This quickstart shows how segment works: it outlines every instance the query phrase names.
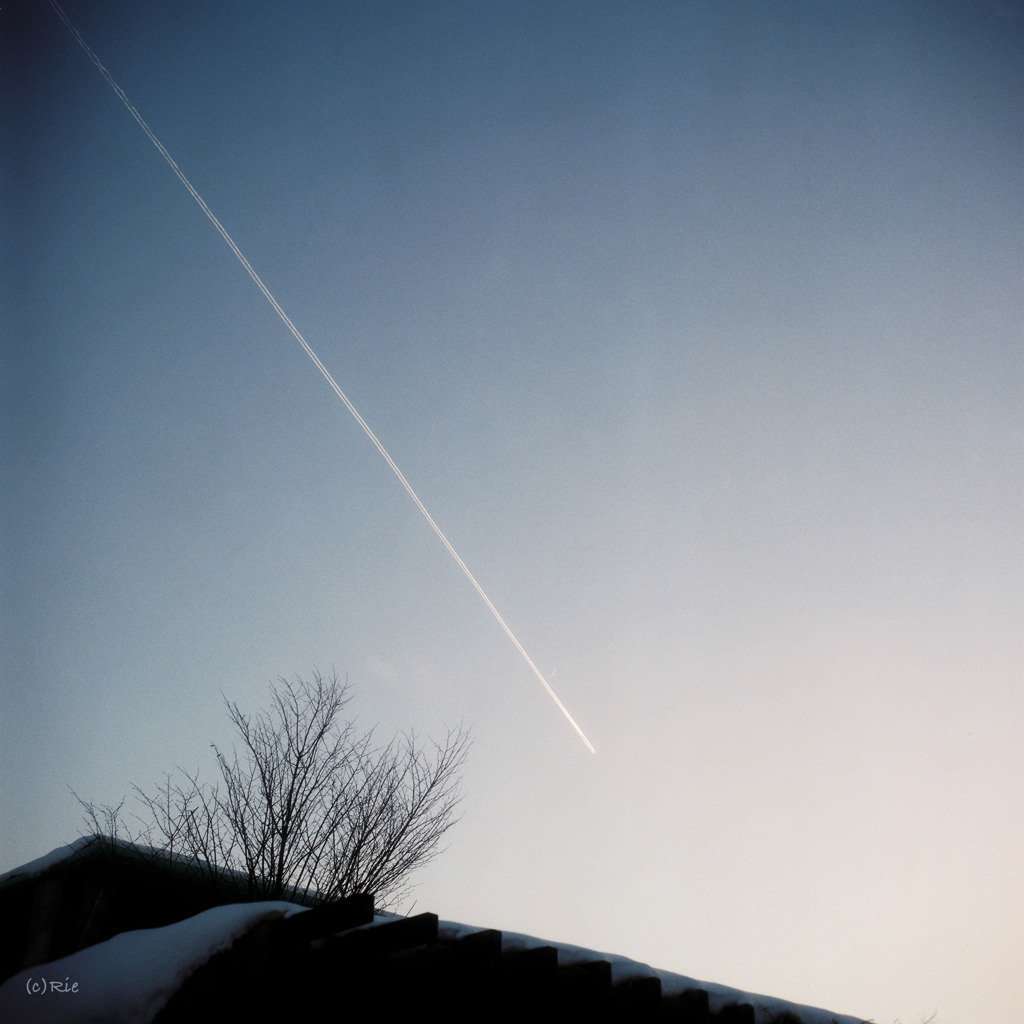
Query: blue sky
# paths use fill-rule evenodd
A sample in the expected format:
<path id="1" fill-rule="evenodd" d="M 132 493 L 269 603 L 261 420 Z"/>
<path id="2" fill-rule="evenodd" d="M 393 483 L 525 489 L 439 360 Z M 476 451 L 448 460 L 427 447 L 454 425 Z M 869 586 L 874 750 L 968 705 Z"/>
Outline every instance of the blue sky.
<path id="1" fill-rule="evenodd" d="M 421 875 L 418 910 L 626 954 L 663 968 L 883 1021 L 1014 1021 L 1024 1000 L 1023 532 L 1024 4 L 974 3 L 68 3 L 66 10 L 360 410 L 597 748 L 588 755 L 367 440 L 46 3 L 0 8 L 5 90 L 2 343 L 2 713 L 0 870 L 22 863 L 79 834 L 79 810 L 67 787 L 106 802 L 180 764 L 212 771 L 209 743 L 231 743 L 221 695 L 256 709 L 273 678 L 335 668 L 351 682 L 360 723 L 433 734 L 462 719 L 474 730 L 463 817 L 447 853 Z"/>

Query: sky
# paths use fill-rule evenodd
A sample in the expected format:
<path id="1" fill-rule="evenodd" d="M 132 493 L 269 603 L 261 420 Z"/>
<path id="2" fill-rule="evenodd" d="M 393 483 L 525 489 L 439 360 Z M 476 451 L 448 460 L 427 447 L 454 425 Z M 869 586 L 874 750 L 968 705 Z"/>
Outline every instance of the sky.
<path id="1" fill-rule="evenodd" d="M 1024 3 L 1019 2 L 223 3 L 66 0 L 65 9 L 373 429 L 597 750 L 589 754 L 370 443 L 46 2 L 19 0 L 0 6 L 2 289 L 0 296 L 0 871 L 73 840 L 84 828 L 74 795 L 110 803 L 181 765 L 213 777 L 212 743 L 232 745 L 224 699 L 258 711 L 273 679 L 335 669 L 352 686 L 351 714 L 383 739 L 407 728 L 426 738 L 462 721 L 473 730 L 460 819 L 445 853 L 419 874 L 415 910 L 617 953 L 663 969 L 891 1024 L 1024 1021 Z"/>

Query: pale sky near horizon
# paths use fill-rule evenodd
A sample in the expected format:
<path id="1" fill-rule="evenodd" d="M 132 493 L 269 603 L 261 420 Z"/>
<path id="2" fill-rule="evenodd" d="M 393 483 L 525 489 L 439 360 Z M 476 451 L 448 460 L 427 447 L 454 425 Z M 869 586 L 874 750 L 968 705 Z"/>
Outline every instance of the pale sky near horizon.
<path id="1" fill-rule="evenodd" d="M 598 751 L 588 754 L 368 441 L 45 1 L 0 5 L 2 298 L 0 302 L 0 607 L 3 698 L 0 751 L 0 872 L 77 837 L 81 811 L 69 791 L 110 802 L 179 764 L 213 773 L 209 743 L 231 744 L 222 695 L 256 710 L 273 678 L 335 668 L 350 681 L 359 722 L 434 736 L 461 719 L 474 730 L 462 816 L 446 853 L 420 874 L 416 910 L 631 956 L 656 967 L 879 1021 L 1021 1024 L 1024 992 L 1024 2 L 794 3 L 63 3 L 65 9 L 385 445 Z"/>

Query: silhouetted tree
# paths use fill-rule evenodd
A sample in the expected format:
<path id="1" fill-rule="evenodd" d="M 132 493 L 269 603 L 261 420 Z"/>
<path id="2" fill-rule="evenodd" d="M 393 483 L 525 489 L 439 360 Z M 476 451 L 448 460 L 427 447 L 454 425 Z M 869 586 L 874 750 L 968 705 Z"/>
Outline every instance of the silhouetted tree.
<path id="1" fill-rule="evenodd" d="M 348 684 L 314 671 L 311 681 L 281 679 L 273 686 L 270 710 L 249 716 L 234 702 L 224 701 L 241 742 L 229 755 L 214 746 L 220 779 L 211 785 L 180 769 L 152 794 L 134 787 L 143 807 L 142 830 L 132 834 L 121 818 L 122 805 L 100 807 L 80 799 L 92 832 L 158 847 L 169 859 L 185 859 L 217 882 L 227 870 L 244 873 L 253 898 L 317 902 L 361 892 L 374 893 L 380 906 L 393 904 L 407 895 L 409 874 L 438 854 L 440 841 L 456 820 L 461 769 L 468 753 L 469 735 L 462 727 L 448 731 L 444 741 L 424 751 L 411 732 L 382 747 L 374 744 L 373 733 L 361 734 L 340 714 L 349 700 Z"/>

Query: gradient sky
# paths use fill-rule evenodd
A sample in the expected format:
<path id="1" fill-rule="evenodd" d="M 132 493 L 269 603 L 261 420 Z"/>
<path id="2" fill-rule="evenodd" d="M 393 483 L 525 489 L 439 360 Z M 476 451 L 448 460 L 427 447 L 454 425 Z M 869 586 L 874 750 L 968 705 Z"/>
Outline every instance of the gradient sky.
<path id="1" fill-rule="evenodd" d="M 109 802 L 179 764 L 213 774 L 210 742 L 232 743 L 221 695 L 258 709 L 273 678 L 335 668 L 350 681 L 360 723 L 435 735 L 462 719 L 474 729 L 463 814 L 447 852 L 420 875 L 416 909 L 632 956 L 657 967 L 889 1023 L 937 1015 L 938 1024 L 1020 1024 L 1024 997 L 1024 10 L 1022 2 L 427 3 L 65 2 L 66 10 L 374 429 L 598 750 L 588 754 L 358 427 L 46 3 L 21 1 L 0 6 L 3 83 L 2 475 L 2 871 L 77 837 L 83 824 L 71 792 Z"/>

